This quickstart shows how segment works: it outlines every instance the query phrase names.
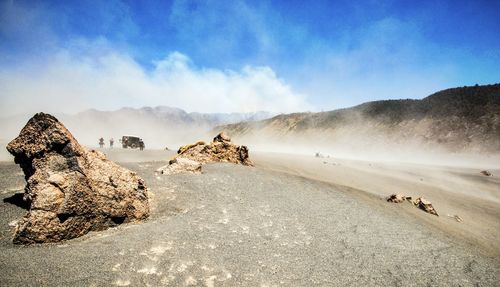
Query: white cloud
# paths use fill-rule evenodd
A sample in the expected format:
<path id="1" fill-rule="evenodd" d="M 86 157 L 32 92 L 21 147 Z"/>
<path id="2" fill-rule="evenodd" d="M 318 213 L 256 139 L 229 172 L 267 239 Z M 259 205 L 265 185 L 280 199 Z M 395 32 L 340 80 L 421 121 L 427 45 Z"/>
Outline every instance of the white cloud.
<path id="1" fill-rule="evenodd" d="M 304 96 L 296 93 L 268 67 L 247 66 L 238 71 L 200 68 L 196 67 L 187 56 L 177 52 L 171 53 L 164 59 L 155 63 L 153 69 L 146 70 L 128 55 L 106 48 L 98 48 L 82 54 L 80 49 L 62 50 L 46 59 L 36 62 L 31 61 L 16 67 L 4 67 L 0 69 L 0 79 L 1 111 L 4 115 L 19 113 L 41 111 L 74 113 L 88 108 L 115 109 L 125 106 L 135 107 L 165 105 L 182 108 L 188 111 L 211 112 L 246 112 L 262 110 L 277 112 L 305 111 L 311 108 Z"/>

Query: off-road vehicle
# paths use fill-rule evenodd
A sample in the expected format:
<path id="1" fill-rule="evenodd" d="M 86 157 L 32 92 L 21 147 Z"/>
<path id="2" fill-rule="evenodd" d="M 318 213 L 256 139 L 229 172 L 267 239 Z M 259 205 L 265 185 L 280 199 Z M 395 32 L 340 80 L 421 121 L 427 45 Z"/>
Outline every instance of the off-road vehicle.
<path id="1" fill-rule="evenodd" d="M 122 140 L 121 138 L 120 141 L 122 145 L 123 148 L 139 148 L 142 150 L 143 150 L 145 146 L 143 141 L 141 138 L 134 136 L 132 136 L 128 135 L 130 136 L 122 136 Z"/>

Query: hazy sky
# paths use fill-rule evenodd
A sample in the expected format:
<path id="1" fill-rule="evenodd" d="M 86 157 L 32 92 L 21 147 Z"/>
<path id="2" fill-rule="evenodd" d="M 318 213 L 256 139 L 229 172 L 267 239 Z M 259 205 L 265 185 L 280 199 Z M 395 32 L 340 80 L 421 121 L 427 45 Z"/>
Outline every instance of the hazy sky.
<path id="1" fill-rule="evenodd" d="M 500 1 L 459 1 L 393 1 L 389 0 L 341 1 L 237 1 L 33 1 L 0 0 L 0 111 L 5 115 L 37 111 L 60 112 L 75 112 L 90 108 L 109 110 L 127 106 L 135 107 L 163 105 L 179 107 L 189 111 L 220 112 L 265 110 L 278 112 L 331 110 L 373 100 L 395 98 L 421 98 L 435 91 L 449 87 L 500 82 Z"/>

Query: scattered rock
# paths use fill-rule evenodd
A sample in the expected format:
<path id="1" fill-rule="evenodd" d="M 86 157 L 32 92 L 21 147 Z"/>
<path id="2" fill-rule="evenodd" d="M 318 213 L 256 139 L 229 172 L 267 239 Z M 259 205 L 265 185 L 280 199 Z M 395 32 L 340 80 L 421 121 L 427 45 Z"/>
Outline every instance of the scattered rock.
<path id="1" fill-rule="evenodd" d="M 414 202 L 413 201 L 414 205 L 428 213 L 438 216 L 439 216 L 438 214 L 432 205 L 431 202 L 422 197 L 418 197 Z"/>
<path id="2" fill-rule="evenodd" d="M 480 173 L 485 176 L 493 176 L 492 173 L 486 170 L 482 170 Z"/>
<path id="3" fill-rule="evenodd" d="M 405 196 L 400 194 L 391 194 L 387 199 L 388 202 L 399 203 L 400 203 L 406 200 L 409 201 L 413 200 L 412 199 L 412 197 Z"/>
<path id="4" fill-rule="evenodd" d="M 29 212 L 18 223 L 15 230 L 14 243 L 26 244 L 42 242 L 52 242 L 79 237 L 91 231 L 103 230 L 121 223 L 142 220 L 149 216 L 148 192 L 143 180 L 134 173 L 110 161 L 100 152 L 83 148 L 67 129 L 54 117 L 48 114 L 39 113 L 30 119 L 18 136 L 8 144 L 7 149 L 15 158 L 15 162 L 23 169 L 27 183 L 24 194 L 24 200 L 29 202 Z"/>
<path id="5" fill-rule="evenodd" d="M 393 194 L 386 198 L 387 202 L 400 203 L 406 201 L 411 202 L 417 207 L 429 213 L 434 215 L 439 216 L 436 211 L 432 205 L 429 201 L 422 197 L 417 198 L 416 200 L 412 202 L 412 198 L 413 197 L 406 196 L 399 194 Z"/>
<path id="6" fill-rule="evenodd" d="M 454 219 L 458 222 L 463 222 L 463 219 L 459 216 L 457 215 L 453 215 L 447 214 L 447 216 Z"/>
<path id="7" fill-rule="evenodd" d="M 168 165 L 161 167 L 155 172 L 168 175 L 183 172 L 201 173 L 202 167 L 201 163 L 194 161 L 190 159 L 180 157 L 174 159 L 170 161 Z"/>
<path id="8" fill-rule="evenodd" d="M 319 152 L 316 152 L 315 155 L 316 158 L 331 158 L 331 156 L 327 154 L 323 154 Z"/>

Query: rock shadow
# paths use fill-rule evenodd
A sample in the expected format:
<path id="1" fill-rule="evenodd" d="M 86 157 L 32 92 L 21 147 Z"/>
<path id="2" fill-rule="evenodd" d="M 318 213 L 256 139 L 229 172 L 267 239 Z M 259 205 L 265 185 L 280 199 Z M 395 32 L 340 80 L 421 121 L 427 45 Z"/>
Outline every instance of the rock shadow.
<path id="1" fill-rule="evenodd" d="M 26 201 L 22 198 L 24 197 L 24 193 L 15 193 L 15 194 L 9 197 L 3 199 L 3 202 L 12 204 L 27 210 L 29 210 L 31 203 L 28 201 Z"/>

